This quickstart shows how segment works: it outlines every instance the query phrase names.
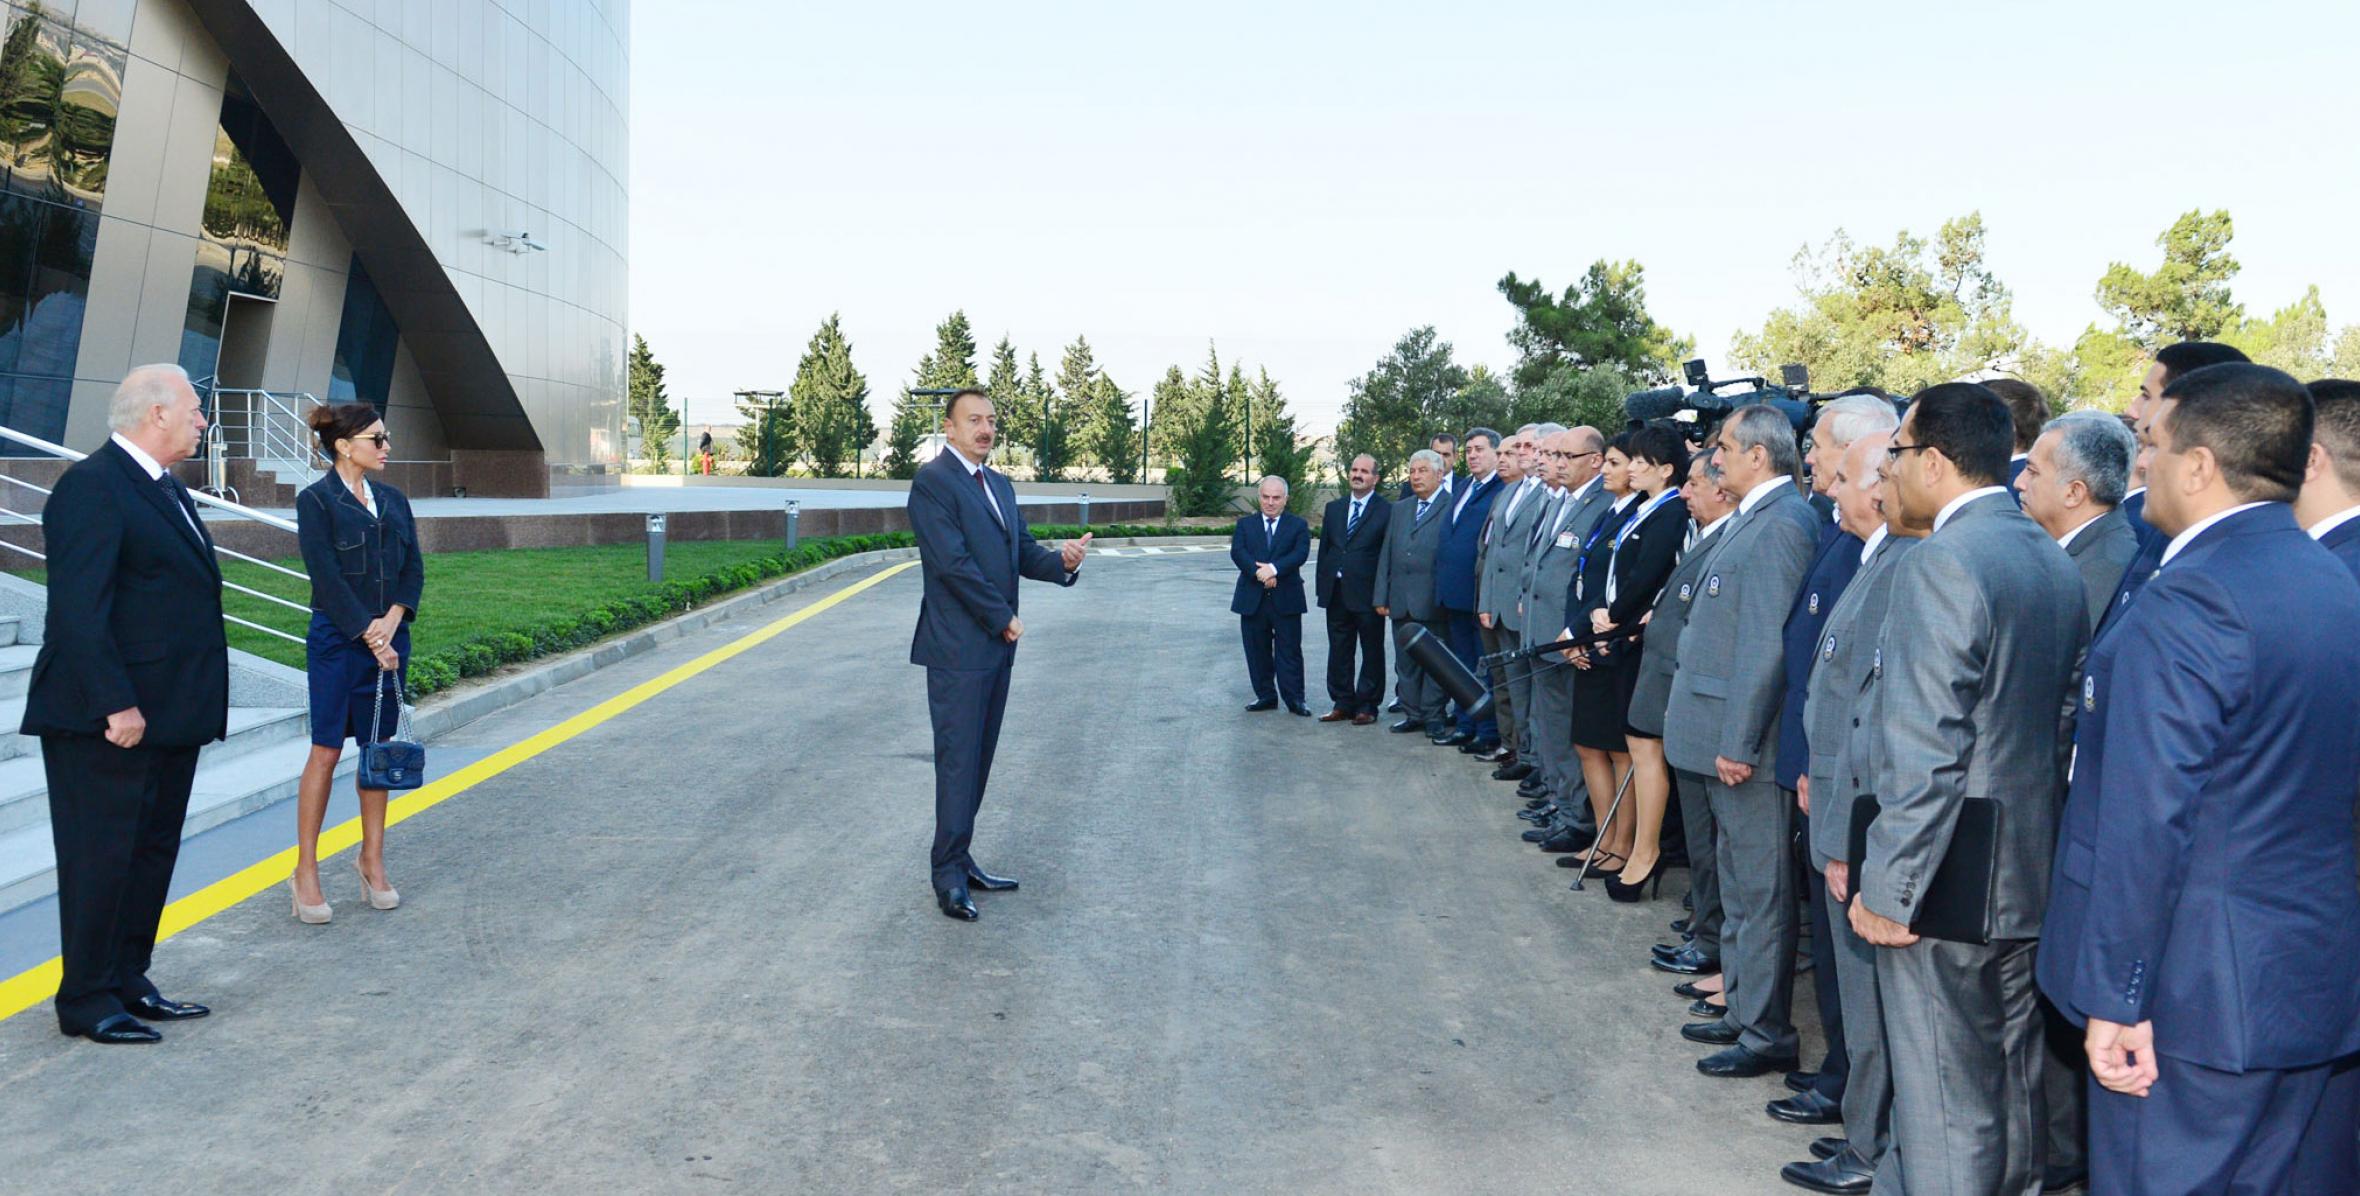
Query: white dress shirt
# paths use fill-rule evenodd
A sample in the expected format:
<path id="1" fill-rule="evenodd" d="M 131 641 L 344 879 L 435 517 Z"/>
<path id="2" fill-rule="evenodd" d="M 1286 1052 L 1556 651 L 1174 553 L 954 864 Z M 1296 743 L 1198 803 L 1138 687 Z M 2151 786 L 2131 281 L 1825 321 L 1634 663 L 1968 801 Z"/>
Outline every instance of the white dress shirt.
<path id="1" fill-rule="evenodd" d="M 1778 475 L 1758 483 L 1741 498 L 1736 511 L 1740 513 L 1748 512 L 1764 500 L 1779 486 L 1792 484 L 1792 478 L 1786 475 Z"/>
<path id="2" fill-rule="evenodd" d="M 995 517 L 1005 526 L 1007 521 L 1006 515 L 999 506 L 987 479 L 982 479 L 979 484 L 987 500 L 987 504 Z M 946 444 L 946 448 L 966 469 L 970 474 L 980 478 L 982 468 L 980 464 L 970 461 L 954 446 Z"/>
<path id="3" fill-rule="evenodd" d="M 142 469 L 153 483 L 160 481 L 164 475 L 164 468 L 136 444 L 118 433 L 113 433 L 109 438 L 127 453 Z M 175 505 L 180 506 L 185 520 L 189 521 L 192 531 L 198 530 L 194 518 L 185 506 L 179 504 L 175 495 Z M 200 530 L 199 539 L 204 539 Z"/>
<path id="4" fill-rule="evenodd" d="M 2185 529 L 2169 541 L 2158 563 L 2158 568 L 2168 565 L 2192 540 L 2209 528 L 2239 513 L 2266 505 L 2262 502 L 2250 502 L 2237 505 L 2200 520 Z"/>
<path id="5" fill-rule="evenodd" d="M 1992 485 L 1971 490 L 1956 497 L 1944 506 L 1937 515 L 1932 530 L 1937 532 L 1965 505 L 1984 497 L 1996 494 L 2006 494 L 2009 490 L 2003 485 Z"/>
<path id="6" fill-rule="evenodd" d="M 2324 539 L 2330 532 L 2360 516 L 2360 505 L 2329 516 L 2305 529 L 2314 540 Z"/>
<path id="7" fill-rule="evenodd" d="M 1865 542 L 1859 558 L 1861 564 L 1865 565 L 1887 538 L 1889 533 L 1888 526 L 1881 524 L 1873 530 L 1871 535 Z"/>

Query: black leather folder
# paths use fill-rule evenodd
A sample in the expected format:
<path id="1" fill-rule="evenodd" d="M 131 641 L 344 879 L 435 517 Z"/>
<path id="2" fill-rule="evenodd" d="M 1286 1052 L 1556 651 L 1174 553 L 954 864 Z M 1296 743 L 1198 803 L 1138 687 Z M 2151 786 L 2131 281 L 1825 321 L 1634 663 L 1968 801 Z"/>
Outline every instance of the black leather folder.
<path id="1" fill-rule="evenodd" d="M 1910 929 L 1922 937 L 1980 945 L 1990 944 L 2002 810 L 1998 802 L 1987 798 L 1968 798 L 1963 800 L 1948 851 L 1921 895 Z M 1853 802 L 1848 833 L 1848 853 L 1854 894 L 1863 879 L 1869 826 L 1882 810 L 1876 798 L 1862 795 Z"/>

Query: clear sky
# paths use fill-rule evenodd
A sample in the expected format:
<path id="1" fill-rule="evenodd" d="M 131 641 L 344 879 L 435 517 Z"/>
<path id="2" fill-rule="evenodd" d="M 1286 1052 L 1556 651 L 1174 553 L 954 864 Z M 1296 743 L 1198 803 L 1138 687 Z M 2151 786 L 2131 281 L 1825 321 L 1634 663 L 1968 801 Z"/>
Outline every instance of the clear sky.
<path id="1" fill-rule="evenodd" d="M 1214 339 L 1226 360 L 1268 367 L 1308 430 L 1331 429 L 1348 387 L 1410 327 L 1434 323 L 1464 361 L 1507 367 L 1512 312 L 1494 285 L 1510 269 L 1560 288 L 1601 256 L 1644 263 L 1651 310 L 1721 366 L 1730 334 L 1794 299 L 1793 253 L 1841 228 L 1869 243 L 1979 209 L 2020 322 L 2054 344 L 2100 318 L 2091 290 L 2110 260 L 2153 268 L 2156 236 L 2180 211 L 2226 207 L 2236 219 L 2237 296 L 2262 315 L 2319 284 L 2333 325 L 2360 322 L 2359 3 L 1884 4 L 1384 3 L 992 4 L 641 0 L 632 10 L 632 327 L 651 341 L 692 421 L 722 416 L 733 388 L 787 388 L 802 347 L 827 313 L 840 311 L 881 423 L 944 313 L 965 308 L 986 351 L 1005 332 L 1053 373 L 1062 347 L 1080 332 L 1121 386 L 1143 394 L 1172 362 L 1193 371 Z"/>

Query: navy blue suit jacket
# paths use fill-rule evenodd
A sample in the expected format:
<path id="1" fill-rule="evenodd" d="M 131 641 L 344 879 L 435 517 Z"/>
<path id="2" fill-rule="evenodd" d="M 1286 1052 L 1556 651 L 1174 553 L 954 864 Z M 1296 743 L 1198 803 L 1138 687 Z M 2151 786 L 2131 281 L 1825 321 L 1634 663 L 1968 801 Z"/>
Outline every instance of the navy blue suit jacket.
<path id="1" fill-rule="evenodd" d="M 2093 1017 L 2129 1025 L 2152 1019 L 2159 1053 L 2217 1070 L 2295 1069 L 2360 1050 L 2360 890 L 2352 882 L 2355 786 L 2360 772 L 2360 636 L 2305 634 L 2301 628 L 2360 627 L 2360 583 L 2295 524 L 2289 506 L 2274 503 L 2232 516 L 2203 532 L 2147 585 L 2112 634 L 2093 646 L 2078 701 L 2076 755 L 2037 964 L 2040 987 L 2078 1025 Z"/>
<path id="2" fill-rule="evenodd" d="M 2354 518 L 2333 529 L 2319 542 L 2341 561 L 2354 575 L 2356 579 L 2360 579 L 2360 518 Z"/>
<path id="3" fill-rule="evenodd" d="M 1473 488 L 1471 493 L 1463 489 L 1454 492 L 1443 511 L 1446 521 L 1436 561 L 1436 602 L 1448 611 L 1473 612 L 1477 604 L 1476 558 L 1491 504 L 1503 487 L 1496 474 L 1480 485 L 1469 478 L 1461 484 Z M 1463 509 L 1452 515 L 1462 493 L 1468 495 Z"/>
<path id="4" fill-rule="evenodd" d="M 2117 623 L 2133 597 L 2157 569 L 2163 552 L 2170 539 L 2143 518 L 2145 494 L 2144 490 L 2126 498 L 2121 505 L 2138 539 L 2138 551 L 2125 571 L 2112 599 L 2093 630 L 2092 643 Z"/>
<path id="5" fill-rule="evenodd" d="M 1266 612 L 1277 615 L 1302 615 L 1308 610 L 1300 570 L 1310 557 L 1310 540 L 1307 522 L 1291 513 L 1278 516 L 1275 541 L 1265 538 L 1263 515 L 1257 513 L 1239 518 L 1233 533 L 1230 555 L 1240 572 L 1233 590 L 1231 612 L 1246 615 Z M 1254 574 L 1259 563 L 1273 564 L 1277 572 L 1275 587 L 1265 587 Z"/>
<path id="6" fill-rule="evenodd" d="M 1831 522 L 1823 532 L 1817 556 L 1792 604 L 1783 629 L 1785 696 L 1781 708 L 1776 782 L 1782 788 L 1796 790 L 1810 763 L 1804 708 L 1811 670 L 1820 653 L 1820 633 L 1840 596 L 1858 570 L 1863 541 Z"/>
<path id="7" fill-rule="evenodd" d="M 920 550 L 923 595 L 909 660 L 915 665 L 956 670 L 987 670 L 1012 663 L 1015 646 L 1001 636 L 1017 613 L 1019 576 L 1070 586 L 1078 576 L 1065 571 L 1060 554 L 1038 544 L 1024 525 L 1010 481 L 987 468 L 981 472 L 1007 522 L 995 517 L 982 492 L 954 450 L 946 448 L 920 469 L 911 486 L 907 513 Z"/>

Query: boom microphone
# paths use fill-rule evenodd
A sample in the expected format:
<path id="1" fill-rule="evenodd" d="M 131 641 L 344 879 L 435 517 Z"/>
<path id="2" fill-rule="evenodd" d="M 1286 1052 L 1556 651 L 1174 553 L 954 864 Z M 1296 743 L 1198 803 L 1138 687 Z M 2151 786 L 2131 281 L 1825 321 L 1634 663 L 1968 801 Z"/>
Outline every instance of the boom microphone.
<path id="1" fill-rule="evenodd" d="M 1631 420 L 1646 422 L 1669 418 L 1686 407 L 1686 395 L 1682 387 L 1675 385 L 1633 393 L 1627 396 L 1624 402 L 1626 414 Z"/>
<path id="2" fill-rule="evenodd" d="M 1491 715 L 1492 697 L 1488 685 L 1478 682 L 1475 676 L 1443 642 L 1417 623 L 1404 621 L 1395 632 L 1398 650 L 1407 655 L 1437 683 L 1459 707 L 1465 716 L 1479 721 Z"/>

